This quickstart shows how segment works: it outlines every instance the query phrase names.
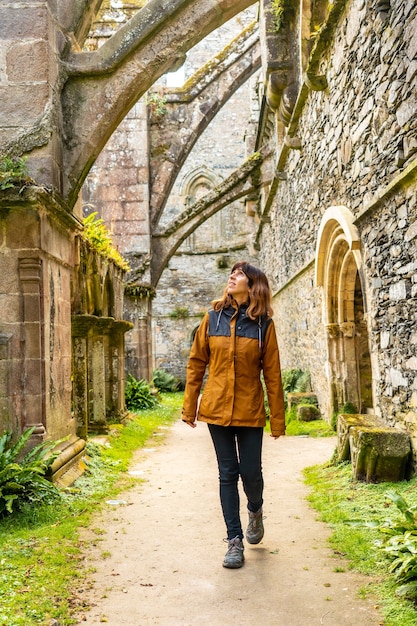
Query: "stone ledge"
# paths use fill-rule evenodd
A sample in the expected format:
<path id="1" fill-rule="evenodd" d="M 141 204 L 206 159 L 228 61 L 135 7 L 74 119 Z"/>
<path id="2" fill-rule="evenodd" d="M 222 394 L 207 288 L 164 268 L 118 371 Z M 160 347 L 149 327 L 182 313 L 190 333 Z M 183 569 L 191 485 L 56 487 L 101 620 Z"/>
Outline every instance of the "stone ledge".
<path id="1" fill-rule="evenodd" d="M 351 426 L 349 436 L 353 474 L 355 479 L 369 483 L 390 482 L 397 482 L 406 479 L 411 453 L 411 444 L 409 434 L 393 428 L 381 427 Z"/>
<path id="2" fill-rule="evenodd" d="M 337 420 L 337 452 L 339 461 L 346 461 L 351 459 L 349 436 L 350 430 L 353 427 L 385 427 L 386 425 L 381 418 L 373 414 L 339 414 Z"/>

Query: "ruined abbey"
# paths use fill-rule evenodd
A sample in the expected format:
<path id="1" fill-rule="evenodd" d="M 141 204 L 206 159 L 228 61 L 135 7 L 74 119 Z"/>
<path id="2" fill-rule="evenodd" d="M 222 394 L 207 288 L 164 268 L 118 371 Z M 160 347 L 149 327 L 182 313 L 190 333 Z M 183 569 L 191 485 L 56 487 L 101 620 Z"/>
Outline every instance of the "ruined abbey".
<path id="1" fill-rule="evenodd" d="M 270 278 L 283 369 L 309 370 L 322 415 L 330 419 L 349 403 L 359 415 L 376 415 L 382 423 L 408 433 L 417 456 L 417 4 L 412 0 L 23 0 L 4 0 L 0 7 L 0 158 L 25 160 L 29 176 L 0 187 L 0 300 L 0 427 L 17 433 L 34 426 L 33 441 L 66 437 L 55 470 L 63 475 L 82 455 L 88 434 L 123 416 L 125 373 L 149 380 L 157 367 L 183 378 L 192 336 L 211 300 L 221 294 L 232 263 L 243 258 L 260 266 Z M 83 218 L 95 213 L 104 221 L 129 268 L 97 253 L 83 237 Z"/>

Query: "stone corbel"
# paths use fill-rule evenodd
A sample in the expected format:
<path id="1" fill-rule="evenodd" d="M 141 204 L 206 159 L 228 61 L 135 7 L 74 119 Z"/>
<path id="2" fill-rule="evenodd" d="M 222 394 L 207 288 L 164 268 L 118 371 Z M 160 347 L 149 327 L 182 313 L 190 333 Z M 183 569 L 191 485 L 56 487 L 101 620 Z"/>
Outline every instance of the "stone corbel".
<path id="1" fill-rule="evenodd" d="M 284 143 L 288 148 L 296 150 L 301 150 L 302 148 L 302 143 L 299 137 L 291 137 L 287 135 L 285 135 L 284 139 Z"/>
<path id="2" fill-rule="evenodd" d="M 355 324 L 354 322 L 342 322 L 344 323 L 340 324 L 340 329 L 344 337 L 348 338 L 352 338 L 354 337 L 356 333 L 356 329 Z"/>
<path id="3" fill-rule="evenodd" d="M 266 97 L 268 105 L 275 111 L 279 109 L 283 93 L 288 84 L 287 72 L 282 70 L 278 70 L 270 73 L 268 80 L 266 92 Z"/>
<path id="4" fill-rule="evenodd" d="M 290 122 L 291 118 L 297 99 L 299 91 L 298 84 L 295 82 L 293 82 L 284 89 L 281 100 L 279 108 L 279 116 L 286 126 L 288 126 Z"/>
<path id="5" fill-rule="evenodd" d="M 327 79 L 325 75 L 315 75 L 309 72 L 307 72 L 304 77 L 304 81 L 306 85 L 310 90 L 317 91 L 323 91 L 328 88 L 328 83 Z"/>

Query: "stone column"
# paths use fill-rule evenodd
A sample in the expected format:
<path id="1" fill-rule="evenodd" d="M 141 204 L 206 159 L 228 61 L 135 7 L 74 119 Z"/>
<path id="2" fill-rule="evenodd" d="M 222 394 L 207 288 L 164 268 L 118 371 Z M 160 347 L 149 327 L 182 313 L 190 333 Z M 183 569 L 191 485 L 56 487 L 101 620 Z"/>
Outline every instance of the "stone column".
<path id="1" fill-rule="evenodd" d="M 126 290 L 125 307 L 125 315 L 132 324 L 133 328 L 126 338 L 127 354 L 126 359 L 127 371 L 137 379 L 144 379 L 148 381 L 152 380 L 153 370 L 152 343 L 152 331 L 151 327 L 152 313 L 152 304 L 153 292 L 145 287 L 142 291 L 136 294 L 132 288 Z"/>
<path id="2" fill-rule="evenodd" d="M 45 371 L 42 308 L 42 260 L 38 257 L 19 258 L 19 275 L 22 297 L 22 335 L 23 355 L 21 376 L 23 393 L 23 429 L 35 427 L 33 437 L 43 439 L 46 433 L 44 421 L 45 416 L 44 395 L 44 386 Z"/>

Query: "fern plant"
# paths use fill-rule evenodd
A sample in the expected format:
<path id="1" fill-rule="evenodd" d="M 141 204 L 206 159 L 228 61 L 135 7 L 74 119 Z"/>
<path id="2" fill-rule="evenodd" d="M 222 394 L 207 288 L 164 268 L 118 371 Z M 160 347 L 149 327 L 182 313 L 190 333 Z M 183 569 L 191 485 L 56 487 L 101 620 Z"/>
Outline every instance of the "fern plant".
<path id="1" fill-rule="evenodd" d="M 153 373 L 153 383 L 156 388 L 160 391 L 165 392 L 175 392 L 181 390 L 183 386 L 181 380 L 177 378 L 173 375 L 168 372 L 159 369 L 155 369 Z"/>
<path id="2" fill-rule="evenodd" d="M 403 520 L 395 522 L 391 520 L 387 520 L 384 524 L 378 527 L 379 531 L 386 535 L 387 539 L 378 543 L 388 557 L 392 561 L 390 569 L 399 585 L 396 594 L 415 601 L 417 600 L 417 506 L 410 506 L 404 498 L 394 490 L 389 490 L 385 494 L 397 507 L 403 516 Z"/>
<path id="3" fill-rule="evenodd" d="M 0 517 L 9 514 L 18 509 L 25 503 L 49 502 L 58 497 L 60 492 L 46 477 L 50 468 L 58 453 L 51 453 L 57 442 L 45 441 L 37 445 L 19 460 L 22 453 L 35 428 L 31 428 L 25 431 L 13 444 L 11 431 L 5 431 L 0 437 Z"/>
<path id="4" fill-rule="evenodd" d="M 134 411 L 153 408 L 159 404 L 158 399 L 155 395 L 150 385 L 143 379 L 138 380 L 130 374 L 129 374 L 126 382 L 125 389 L 126 406 L 128 410 Z"/>

